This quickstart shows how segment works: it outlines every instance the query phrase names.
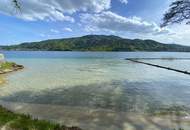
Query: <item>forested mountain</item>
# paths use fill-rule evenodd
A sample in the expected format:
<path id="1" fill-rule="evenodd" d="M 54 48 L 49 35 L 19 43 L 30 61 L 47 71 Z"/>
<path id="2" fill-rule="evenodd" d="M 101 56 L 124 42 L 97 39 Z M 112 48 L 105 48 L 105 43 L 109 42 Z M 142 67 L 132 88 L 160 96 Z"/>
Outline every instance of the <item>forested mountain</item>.
<path id="1" fill-rule="evenodd" d="M 144 40 L 136 39 L 132 40 L 130 39 L 126 39 L 119 37 L 111 35 L 110 36 L 102 35 L 88 35 L 80 37 L 72 38 L 59 39 L 47 40 L 38 42 L 24 43 L 17 45 L 5 46 L 1 46 L 0 49 L 3 50 L 30 50 L 39 51 L 37 50 L 44 51 L 173 51 L 186 52 L 190 52 L 190 47 L 174 44 L 165 44 L 161 43 L 151 40 Z"/>

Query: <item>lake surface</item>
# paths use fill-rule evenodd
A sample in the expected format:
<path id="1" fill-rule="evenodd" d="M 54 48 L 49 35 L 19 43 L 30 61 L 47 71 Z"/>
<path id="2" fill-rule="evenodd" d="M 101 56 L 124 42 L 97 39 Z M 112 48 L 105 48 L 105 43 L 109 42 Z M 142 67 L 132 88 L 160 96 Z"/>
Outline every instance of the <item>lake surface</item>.
<path id="1" fill-rule="evenodd" d="M 168 130 L 179 127 L 178 123 L 173 123 L 171 118 L 164 118 L 165 120 L 155 117 L 151 118 L 147 115 L 161 110 L 175 106 L 190 108 L 190 76 L 184 74 L 131 62 L 124 59 L 127 58 L 190 58 L 190 53 L 176 53 L 154 52 L 3 52 L 5 55 L 8 61 L 12 61 L 25 66 L 24 70 L 5 75 L 3 77 L 6 82 L 0 86 L 0 99 L 2 104 L 12 110 L 23 113 L 28 113 L 37 117 L 71 125 L 76 125 L 86 130 L 156 130 Z M 144 60 L 147 62 L 154 63 L 178 69 L 190 71 L 190 60 Z M 188 122 L 179 126 L 182 127 L 186 127 L 190 126 Z M 155 125 L 157 123 L 160 125 Z"/>

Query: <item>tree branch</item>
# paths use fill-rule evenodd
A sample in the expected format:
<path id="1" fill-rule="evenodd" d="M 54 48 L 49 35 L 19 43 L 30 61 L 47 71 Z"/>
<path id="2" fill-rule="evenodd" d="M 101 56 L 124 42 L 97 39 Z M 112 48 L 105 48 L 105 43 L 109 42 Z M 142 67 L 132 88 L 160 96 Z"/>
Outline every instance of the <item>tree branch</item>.
<path id="1" fill-rule="evenodd" d="M 161 25 L 162 27 L 166 26 L 170 24 L 179 23 L 186 22 L 184 23 L 189 24 L 190 22 L 190 0 L 178 0 L 174 2 L 172 2 L 172 4 L 170 6 L 169 10 L 164 14 L 163 23 Z"/>
<path id="2" fill-rule="evenodd" d="M 18 0 L 12 0 L 13 5 L 14 3 L 15 8 L 20 10 L 21 8 L 19 3 Z"/>

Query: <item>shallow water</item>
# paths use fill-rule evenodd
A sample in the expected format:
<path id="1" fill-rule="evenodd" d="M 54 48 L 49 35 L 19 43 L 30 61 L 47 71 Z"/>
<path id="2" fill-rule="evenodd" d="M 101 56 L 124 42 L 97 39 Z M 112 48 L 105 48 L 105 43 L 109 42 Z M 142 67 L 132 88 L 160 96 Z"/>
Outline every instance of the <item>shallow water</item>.
<path id="1" fill-rule="evenodd" d="M 37 116 L 43 118 L 73 125 L 77 125 L 85 129 L 100 129 L 105 130 L 105 128 L 110 129 L 127 129 L 123 126 L 127 119 L 122 116 L 123 115 L 127 116 L 129 114 L 136 115 L 138 120 L 138 115 L 142 116 L 148 113 L 161 110 L 163 108 L 173 106 L 183 106 L 190 107 L 190 76 L 171 71 L 131 62 L 123 59 L 128 58 L 162 58 L 166 57 L 179 58 L 190 58 L 190 53 L 155 53 L 151 52 L 147 53 L 143 52 L 139 53 L 113 52 L 4 52 L 6 56 L 7 60 L 14 61 L 25 66 L 24 70 L 5 75 L 6 83 L 0 86 L 0 99 L 4 105 L 13 110 L 32 114 Z M 190 61 L 186 60 L 149 60 L 149 62 L 184 70 L 190 70 Z M 136 130 L 142 130 L 143 124 L 136 128 Z M 102 123 L 95 121 L 100 119 L 104 119 Z M 110 119 L 109 114 L 112 118 L 117 118 L 109 122 Z M 94 113 L 90 113 L 90 111 L 96 112 L 94 117 Z M 15 104 L 19 107 L 16 110 Z M 44 113 L 41 112 L 43 107 Z M 114 113 L 115 117 L 111 116 Z M 171 126 L 166 128 L 173 128 Z"/>

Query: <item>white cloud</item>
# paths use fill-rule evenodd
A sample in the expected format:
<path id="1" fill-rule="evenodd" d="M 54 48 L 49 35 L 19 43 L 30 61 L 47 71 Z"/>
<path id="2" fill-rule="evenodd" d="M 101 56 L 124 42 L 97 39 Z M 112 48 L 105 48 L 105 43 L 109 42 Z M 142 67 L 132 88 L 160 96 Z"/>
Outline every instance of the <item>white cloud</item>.
<path id="1" fill-rule="evenodd" d="M 88 31 L 105 31 L 126 32 L 142 34 L 151 34 L 156 35 L 165 33 L 169 33 L 169 30 L 160 28 L 157 24 L 144 21 L 141 18 L 137 17 L 129 17 L 131 18 L 124 17 L 112 12 L 108 11 L 104 11 L 104 12 L 96 14 L 88 14 L 88 13 L 80 15 L 81 21 L 85 26 L 85 29 Z"/>
<path id="2" fill-rule="evenodd" d="M 163 41 L 167 41 L 167 43 L 173 43 L 187 45 L 189 46 L 190 44 L 190 36 L 189 38 L 190 34 L 190 26 L 188 25 L 184 25 L 180 24 L 176 25 L 178 24 L 175 25 L 170 27 L 170 30 L 171 28 L 172 32 L 176 32 L 170 35 L 163 35 L 163 36 L 159 38 L 155 37 L 158 38 L 155 40 Z"/>
<path id="3" fill-rule="evenodd" d="M 38 34 L 41 36 L 39 37 L 45 37 L 47 36 L 43 33 Z"/>
<path id="4" fill-rule="evenodd" d="M 74 31 L 70 28 L 66 27 L 65 27 L 64 30 L 70 32 Z"/>
<path id="5" fill-rule="evenodd" d="M 119 0 L 120 2 L 124 4 L 128 4 L 128 0 Z"/>
<path id="6" fill-rule="evenodd" d="M 53 33 L 59 33 L 61 31 L 54 29 L 49 30 Z"/>
<path id="7" fill-rule="evenodd" d="M 14 11 L 15 10 L 13 6 L 12 5 L 11 0 L 0 0 L 0 12 L 8 15 L 12 15 L 14 14 L 16 17 L 21 18 L 25 20 L 34 21 L 40 20 L 55 21 L 69 21 L 74 22 L 74 19 L 70 16 L 68 15 L 79 11 L 83 11 L 100 12 L 102 11 L 110 8 L 111 0 L 20 0 L 19 2 L 21 6 L 21 13 L 13 13 Z"/>

